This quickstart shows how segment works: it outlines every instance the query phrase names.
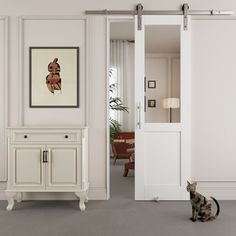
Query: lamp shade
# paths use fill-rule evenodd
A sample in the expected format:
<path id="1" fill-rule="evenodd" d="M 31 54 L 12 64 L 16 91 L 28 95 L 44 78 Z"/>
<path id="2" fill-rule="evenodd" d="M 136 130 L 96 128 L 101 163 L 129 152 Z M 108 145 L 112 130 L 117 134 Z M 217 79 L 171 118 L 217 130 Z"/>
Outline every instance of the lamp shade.
<path id="1" fill-rule="evenodd" d="M 178 98 L 166 98 L 162 100 L 162 107 L 167 109 L 168 108 L 179 108 L 180 106 L 180 99 Z"/>

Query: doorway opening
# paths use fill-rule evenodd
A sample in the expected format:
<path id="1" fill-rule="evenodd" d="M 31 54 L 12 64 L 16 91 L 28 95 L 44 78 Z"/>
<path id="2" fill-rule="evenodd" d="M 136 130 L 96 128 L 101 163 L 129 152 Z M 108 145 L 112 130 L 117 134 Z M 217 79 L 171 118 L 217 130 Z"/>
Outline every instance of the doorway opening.
<path id="1" fill-rule="evenodd" d="M 107 71 L 108 75 L 107 77 L 108 121 L 108 154 L 108 186 L 110 186 L 110 193 L 107 194 L 113 198 L 118 197 L 134 199 L 134 144 L 135 146 L 134 98 L 134 22 L 132 18 L 126 19 L 108 19 L 107 28 Z"/>
<path id="2" fill-rule="evenodd" d="M 155 199 L 168 200 L 178 200 L 186 198 L 186 194 L 184 182 L 189 176 L 189 103 L 189 67 L 189 32 L 183 30 L 183 16 L 144 16 L 141 30 L 137 30 L 137 19 L 135 19 L 135 27 L 133 19 L 127 21 L 122 18 L 108 21 L 107 43 L 108 47 L 107 58 L 107 75 L 108 120 L 108 140 L 107 144 L 109 156 L 107 166 L 108 191 L 111 187 L 111 197 L 126 197 L 137 200 L 151 200 Z M 113 104 L 116 109 L 111 108 Z"/>

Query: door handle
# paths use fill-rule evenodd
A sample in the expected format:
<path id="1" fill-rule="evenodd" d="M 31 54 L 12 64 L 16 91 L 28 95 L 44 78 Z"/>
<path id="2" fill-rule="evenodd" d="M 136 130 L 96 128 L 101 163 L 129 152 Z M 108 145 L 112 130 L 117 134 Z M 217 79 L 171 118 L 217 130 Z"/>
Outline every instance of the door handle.
<path id="1" fill-rule="evenodd" d="M 137 107 L 137 114 L 138 112 L 137 117 L 137 125 L 140 130 L 141 128 L 141 104 L 140 101 Z"/>
<path id="2" fill-rule="evenodd" d="M 44 150 L 43 153 L 43 163 L 47 163 L 48 162 L 47 155 L 48 151 L 46 150 Z"/>

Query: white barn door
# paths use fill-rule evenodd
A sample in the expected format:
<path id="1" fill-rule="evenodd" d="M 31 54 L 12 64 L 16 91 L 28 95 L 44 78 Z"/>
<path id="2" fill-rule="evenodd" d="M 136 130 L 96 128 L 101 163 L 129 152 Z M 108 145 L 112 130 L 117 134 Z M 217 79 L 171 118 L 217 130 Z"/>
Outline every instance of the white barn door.
<path id="1" fill-rule="evenodd" d="M 160 200 L 178 200 L 187 199 L 188 195 L 185 189 L 186 185 L 186 180 L 190 178 L 190 74 L 190 24 L 187 31 L 183 31 L 183 16 L 142 16 L 142 29 L 137 31 L 137 17 L 135 24 L 135 104 L 136 108 L 135 127 L 135 200 L 152 200 L 157 198 Z"/>

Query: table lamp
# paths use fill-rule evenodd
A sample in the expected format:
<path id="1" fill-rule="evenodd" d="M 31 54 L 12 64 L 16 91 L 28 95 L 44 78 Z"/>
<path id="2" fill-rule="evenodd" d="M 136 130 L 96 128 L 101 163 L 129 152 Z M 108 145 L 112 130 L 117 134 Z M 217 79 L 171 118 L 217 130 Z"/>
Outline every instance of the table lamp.
<path id="1" fill-rule="evenodd" d="M 170 114 L 169 117 L 170 121 L 169 119 L 170 124 L 172 121 L 172 109 L 175 109 L 180 107 L 180 99 L 178 98 L 166 98 L 162 100 L 162 107 L 166 109 L 169 109 Z"/>

